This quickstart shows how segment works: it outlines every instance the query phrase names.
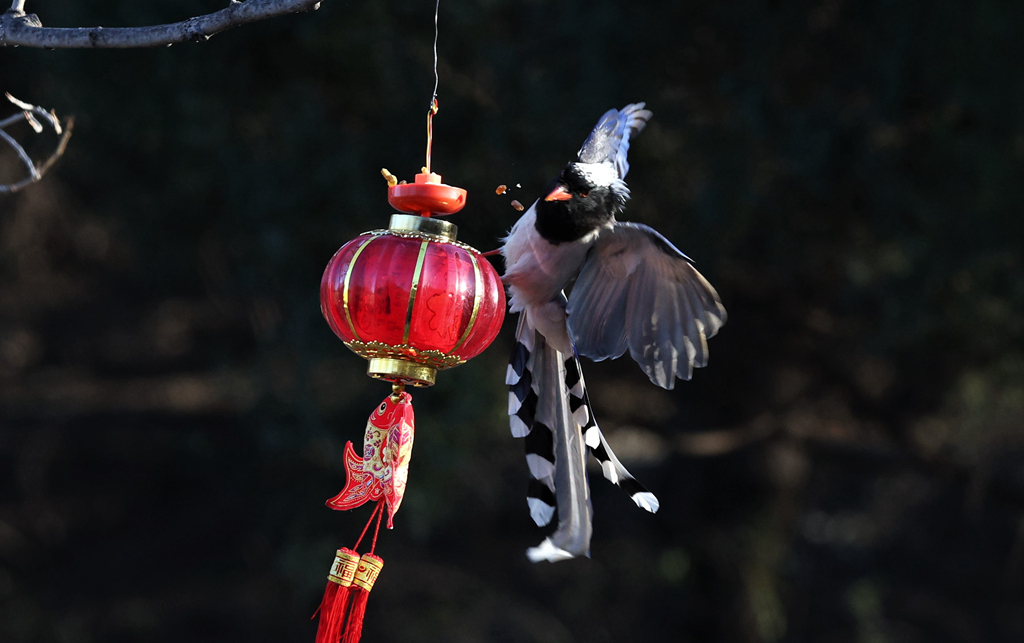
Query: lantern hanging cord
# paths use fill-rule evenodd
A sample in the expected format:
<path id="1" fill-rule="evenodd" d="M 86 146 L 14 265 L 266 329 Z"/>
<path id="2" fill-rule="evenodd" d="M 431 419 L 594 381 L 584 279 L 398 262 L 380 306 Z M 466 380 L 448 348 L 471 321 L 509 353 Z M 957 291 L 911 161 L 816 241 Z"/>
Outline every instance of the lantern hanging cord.
<path id="1" fill-rule="evenodd" d="M 438 71 L 438 28 L 439 6 L 440 0 L 436 0 L 434 22 L 435 30 L 433 48 L 435 85 L 433 90 L 431 107 L 436 113 L 436 103 L 439 80 Z"/>
<path id="2" fill-rule="evenodd" d="M 384 501 L 382 500 L 378 502 L 370 516 L 361 534 L 352 549 L 357 550 L 359 546 L 366 534 L 375 517 L 377 517 L 379 512 L 382 516 L 382 512 Z M 375 545 L 376 535 L 375 533 L 374 540 L 374 547 Z M 379 520 L 378 522 L 378 530 L 379 528 Z"/>
<path id="3" fill-rule="evenodd" d="M 433 68 L 435 80 L 432 96 L 428 110 L 427 117 L 427 135 L 426 154 L 425 173 L 429 174 L 431 171 L 432 133 L 432 121 L 439 108 L 437 94 L 439 82 L 438 65 L 438 36 L 439 30 L 438 26 L 439 8 L 440 0 L 436 0 L 434 22 L 435 30 L 433 46 Z"/>
<path id="4" fill-rule="evenodd" d="M 371 546 L 370 554 L 374 554 L 380 526 L 384 512 L 383 507 L 385 500 L 381 499 L 379 503 L 380 510 L 377 515 L 377 521 Z"/>

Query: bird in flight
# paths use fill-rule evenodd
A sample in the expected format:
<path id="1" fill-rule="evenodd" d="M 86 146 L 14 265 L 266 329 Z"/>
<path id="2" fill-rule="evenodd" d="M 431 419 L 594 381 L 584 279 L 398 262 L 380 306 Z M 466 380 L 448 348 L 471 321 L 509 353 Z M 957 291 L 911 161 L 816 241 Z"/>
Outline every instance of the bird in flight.
<path id="1" fill-rule="evenodd" d="M 500 249 L 505 261 L 504 282 L 510 294 L 510 311 L 519 313 L 515 345 L 507 373 L 511 434 L 524 439 L 531 480 L 526 494 L 532 519 L 540 526 L 548 525 L 558 512 L 555 532 L 527 553 L 531 560 L 552 562 L 589 554 L 593 516 L 585 467 L 588 450 L 598 460 L 605 477 L 625 490 L 638 506 L 653 513 L 660 507 L 657 498 L 637 481 L 616 458 L 595 420 L 579 362 L 579 355 L 597 361 L 622 356 L 627 350 L 654 384 L 670 390 L 678 379 L 689 380 L 693 368 L 707 365 L 708 341 L 726 321 L 726 312 L 715 289 L 671 242 L 647 225 L 618 221 L 631 194 L 624 180 L 629 168 L 627 155 L 631 139 L 642 131 L 652 115 L 641 102 L 604 113 L 572 162 L 568 163 L 537 201 L 515 223 Z"/>

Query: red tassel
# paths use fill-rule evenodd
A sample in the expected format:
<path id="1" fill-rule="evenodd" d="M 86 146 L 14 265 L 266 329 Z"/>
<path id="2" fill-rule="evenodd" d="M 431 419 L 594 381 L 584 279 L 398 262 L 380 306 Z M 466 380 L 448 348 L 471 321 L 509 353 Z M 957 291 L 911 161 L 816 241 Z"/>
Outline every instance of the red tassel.
<path id="1" fill-rule="evenodd" d="M 337 549 L 336 557 L 329 574 L 324 596 L 318 611 L 320 617 L 316 639 L 316 643 L 338 643 L 340 639 L 345 620 L 351 592 L 351 587 L 360 559 L 356 552 L 346 548 Z"/>
<path id="2" fill-rule="evenodd" d="M 349 614 L 344 627 L 341 643 L 359 643 L 361 637 L 364 617 L 369 594 L 384 564 L 381 558 L 371 553 L 367 553 L 361 556 L 352 584 Z"/>

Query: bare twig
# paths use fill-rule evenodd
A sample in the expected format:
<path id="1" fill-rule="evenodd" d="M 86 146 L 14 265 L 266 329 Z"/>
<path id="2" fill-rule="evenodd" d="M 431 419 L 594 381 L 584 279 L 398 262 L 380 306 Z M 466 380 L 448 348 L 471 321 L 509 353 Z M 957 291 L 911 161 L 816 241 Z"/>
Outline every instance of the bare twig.
<path id="1" fill-rule="evenodd" d="M 44 28 L 37 15 L 24 13 L 24 0 L 14 0 L 11 8 L 0 16 L 0 46 L 20 46 L 53 49 L 86 48 L 139 48 L 165 46 L 188 41 L 204 41 L 218 33 L 234 27 L 286 14 L 317 10 L 320 5 L 320 0 L 231 0 L 229 6 L 224 9 L 176 23 L 149 26 L 116 28 L 93 27 L 79 28 Z"/>
<path id="2" fill-rule="evenodd" d="M 0 130 L 0 137 L 5 141 L 15 150 L 19 157 L 25 165 L 30 173 L 30 179 L 33 181 L 39 180 L 41 177 L 34 163 L 27 153 L 15 139 L 2 130 Z"/>
<path id="3" fill-rule="evenodd" d="M 63 126 L 53 111 L 48 112 L 40 107 L 19 100 L 6 93 L 7 100 L 21 109 L 21 112 L 0 120 L 0 139 L 7 143 L 16 153 L 28 171 L 29 176 L 13 184 L 0 184 L 0 194 L 15 192 L 41 179 L 46 172 L 64 153 L 73 128 L 73 119 L 69 119 Z M 3 129 L 20 121 L 26 121 L 36 133 L 41 133 L 44 129 L 40 119 L 48 124 L 60 138 L 54 152 L 44 161 L 38 164 L 33 161 L 20 143 Z"/>

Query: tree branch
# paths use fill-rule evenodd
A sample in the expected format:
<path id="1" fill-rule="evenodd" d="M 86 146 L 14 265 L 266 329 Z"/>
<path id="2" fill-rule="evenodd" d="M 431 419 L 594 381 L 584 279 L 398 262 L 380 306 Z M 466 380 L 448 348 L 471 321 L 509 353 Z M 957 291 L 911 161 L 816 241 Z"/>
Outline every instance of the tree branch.
<path id="1" fill-rule="evenodd" d="M 24 187 L 40 180 L 47 171 L 64 153 L 73 128 L 73 120 L 70 119 L 62 126 L 54 111 L 49 112 L 39 107 L 19 100 L 6 93 L 9 101 L 21 109 L 21 112 L 0 120 L 0 139 L 8 144 L 16 153 L 28 171 L 29 176 L 13 184 L 0 184 L 0 194 L 16 192 Z M 43 162 L 36 165 L 20 143 L 3 129 L 24 119 L 36 133 L 40 133 L 45 129 L 36 117 L 48 123 L 60 138 L 55 151 Z"/>
<path id="2" fill-rule="evenodd" d="M 0 46 L 21 46 L 50 49 L 99 48 L 139 48 L 164 46 L 187 41 L 201 42 L 218 33 L 234 27 L 286 14 L 317 10 L 321 0 L 247 0 L 243 2 L 232 0 L 227 8 L 180 22 L 153 26 L 114 28 L 93 27 L 85 28 L 44 28 L 37 15 L 24 13 L 24 0 L 14 0 L 11 8 L 0 16 Z"/>

